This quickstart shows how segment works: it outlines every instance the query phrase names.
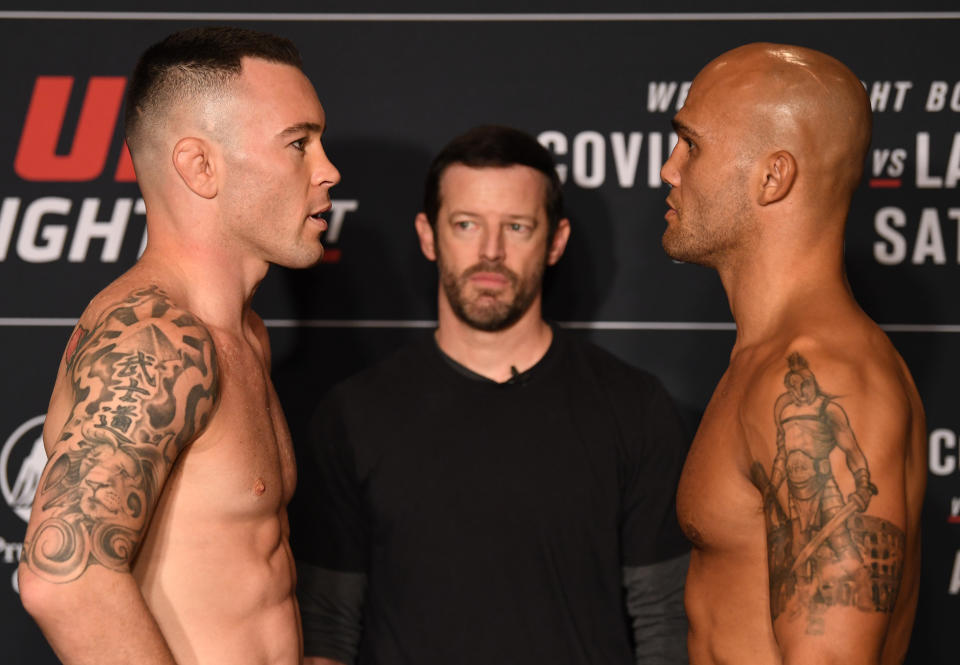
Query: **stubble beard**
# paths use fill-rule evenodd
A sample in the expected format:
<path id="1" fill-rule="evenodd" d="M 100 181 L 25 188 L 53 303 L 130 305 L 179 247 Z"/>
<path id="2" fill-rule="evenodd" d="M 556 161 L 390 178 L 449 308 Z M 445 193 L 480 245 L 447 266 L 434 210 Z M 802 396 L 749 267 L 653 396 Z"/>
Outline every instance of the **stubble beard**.
<path id="1" fill-rule="evenodd" d="M 496 332 L 507 329 L 517 322 L 529 309 L 539 292 L 545 266 L 545 260 L 539 263 L 535 272 L 526 280 L 501 264 L 494 262 L 480 262 L 468 268 L 458 275 L 448 270 L 438 252 L 437 260 L 441 284 L 451 309 L 460 320 L 475 329 L 487 332 Z M 480 272 L 496 273 L 505 277 L 513 294 L 512 299 L 505 301 L 498 297 L 502 290 L 477 289 L 469 283 L 469 277 Z M 469 292 L 474 294 L 471 299 Z"/>
<path id="2" fill-rule="evenodd" d="M 665 230 L 661 239 L 664 251 L 671 259 L 717 269 L 723 257 L 741 242 L 742 230 L 750 228 L 749 207 L 742 193 L 731 193 L 732 199 L 725 201 L 719 200 L 712 206 L 708 206 L 704 198 L 700 197 L 688 203 L 687 208 L 676 210 L 676 218 Z"/>

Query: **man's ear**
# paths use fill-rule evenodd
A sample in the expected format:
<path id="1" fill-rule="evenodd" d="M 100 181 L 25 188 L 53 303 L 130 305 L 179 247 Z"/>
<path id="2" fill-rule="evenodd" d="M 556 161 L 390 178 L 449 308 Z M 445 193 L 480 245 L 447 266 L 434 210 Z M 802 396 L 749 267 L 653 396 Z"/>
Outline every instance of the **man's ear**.
<path id="1" fill-rule="evenodd" d="M 570 224 L 568 218 L 564 218 L 559 221 L 550 245 L 547 256 L 547 265 L 551 266 L 557 263 L 564 253 L 570 234 Z"/>
<path id="2" fill-rule="evenodd" d="M 416 230 L 419 240 L 421 251 L 426 258 L 431 261 L 436 261 L 435 235 L 433 227 L 430 223 L 425 213 L 420 212 L 416 217 L 415 222 Z"/>
<path id="3" fill-rule="evenodd" d="M 762 176 L 762 184 L 757 203 L 762 206 L 768 205 L 781 200 L 789 193 L 796 179 L 797 173 L 797 164 L 793 154 L 782 150 L 769 155 L 765 164 Z"/>
<path id="4" fill-rule="evenodd" d="M 210 146 L 208 142 L 200 138 L 192 137 L 187 137 L 179 140 L 174 147 L 172 158 L 174 167 L 188 188 L 202 198 L 211 199 L 217 195 L 218 187 Z"/>

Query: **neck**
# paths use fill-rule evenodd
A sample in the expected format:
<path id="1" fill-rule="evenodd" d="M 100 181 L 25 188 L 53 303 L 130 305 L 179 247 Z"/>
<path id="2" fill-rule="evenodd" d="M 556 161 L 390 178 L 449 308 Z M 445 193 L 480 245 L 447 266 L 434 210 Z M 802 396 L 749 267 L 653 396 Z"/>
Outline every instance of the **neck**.
<path id="1" fill-rule="evenodd" d="M 453 360 L 476 373 L 498 382 L 508 381 L 513 375 L 512 367 L 521 373 L 533 366 L 544 356 L 552 341 L 552 330 L 542 317 L 540 300 L 539 296 L 519 320 L 508 328 L 500 331 L 490 332 L 475 329 L 458 318 L 441 292 L 438 310 L 438 327 L 435 334 L 436 341 L 440 349 Z"/>
<path id="2" fill-rule="evenodd" d="M 807 242 L 798 242 L 796 236 L 781 242 L 762 240 L 748 249 L 742 256 L 725 260 L 717 269 L 724 287 L 737 328 L 736 350 L 805 328 L 805 324 L 857 307 L 849 288 L 843 266 L 842 232 L 831 236 L 827 233 Z"/>
<path id="3" fill-rule="evenodd" d="M 178 304 L 197 316 L 207 324 L 238 332 L 242 330 L 245 319 L 251 309 L 251 303 L 254 293 L 267 272 L 270 264 L 240 252 L 239 248 L 202 238 L 186 238 L 178 234 L 150 228 L 148 245 L 135 269 L 145 278 L 158 282 Z"/>

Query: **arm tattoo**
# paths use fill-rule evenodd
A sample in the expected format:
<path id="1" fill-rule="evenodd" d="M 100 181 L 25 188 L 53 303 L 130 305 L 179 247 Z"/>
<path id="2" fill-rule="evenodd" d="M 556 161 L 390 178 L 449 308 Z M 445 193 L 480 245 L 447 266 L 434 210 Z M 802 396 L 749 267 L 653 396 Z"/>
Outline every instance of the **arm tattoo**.
<path id="1" fill-rule="evenodd" d="M 216 354 L 211 337 L 201 323 L 186 312 L 173 308 L 162 291 L 154 287 L 136 291 L 111 308 L 90 332 L 78 325 L 65 352 L 66 371 L 74 391 L 74 405 L 46 468 L 35 500 L 39 505 L 36 527 L 26 536 L 23 557 L 30 569 L 55 584 L 75 580 L 92 564 L 123 571 L 136 552 L 166 476 L 181 450 L 205 427 L 218 393 Z"/>
<path id="2" fill-rule="evenodd" d="M 822 634 L 826 610 L 835 605 L 851 606 L 867 612 L 892 612 L 898 591 L 905 545 L 905 533 L 891 522 L 865 513 L 878 488 L 871 483 L 867 460 L 859 446 L 846 413 L 835 397 L 822 391 L 806 360 L 796 352 L 788 357 L 788 370 L 783 380 L 787 390 L 778 397 L 773 411 L 777 428 L 777 451 L 769 479 L 760 462 L 754 462 L 751 470 L 753 482 L 764 495 L 764 513 L 766 518 L 771 609 L 773 620 L 785 613 L 790 618 L 806 617 L 808 634 Z M 855 489 L 844 501 L 828 458 L 834 447 L 843 452 L 849 474 L 853 477 Z M 780 491 L 785 480 L 786 491 Z"/>

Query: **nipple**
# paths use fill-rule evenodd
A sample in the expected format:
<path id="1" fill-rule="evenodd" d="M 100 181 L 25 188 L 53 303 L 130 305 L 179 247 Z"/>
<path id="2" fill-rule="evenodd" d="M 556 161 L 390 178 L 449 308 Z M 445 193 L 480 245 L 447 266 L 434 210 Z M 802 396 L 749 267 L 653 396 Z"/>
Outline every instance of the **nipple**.
<path id="1" fill-rule="evenodd" d="M 260 496 L 265 493 L 266 488 L 264 483 L 262 479 L 257 478 L 253 486 L 253 491 L 256 496 Z"/>

